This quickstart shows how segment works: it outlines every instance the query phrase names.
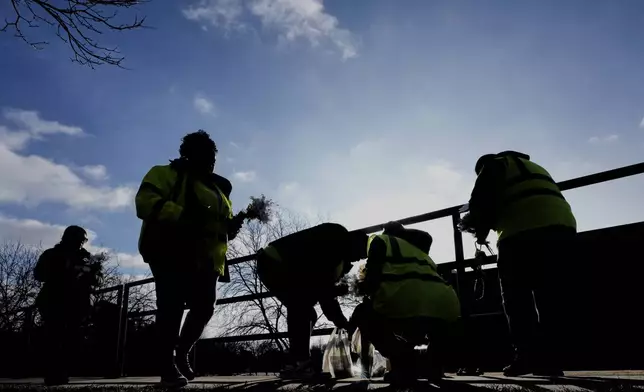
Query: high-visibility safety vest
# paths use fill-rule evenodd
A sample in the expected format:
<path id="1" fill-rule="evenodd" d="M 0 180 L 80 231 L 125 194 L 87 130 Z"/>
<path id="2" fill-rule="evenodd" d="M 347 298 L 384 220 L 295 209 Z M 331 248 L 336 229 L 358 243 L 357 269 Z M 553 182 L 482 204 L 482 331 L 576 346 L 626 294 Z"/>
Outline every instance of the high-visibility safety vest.
<path id="1" fill-rule="evenodd" d="M 186 204 L 186 188 L 188 180 L 188 175 L 181 175 L 169 165 L 159 165 L 152 168 L 145 176 L 135 198 L 137 216 L 143 220 L 139 242 L 139 249 L 145 260 L 146 254 L 162 255 L 167 250 L 171 250 L 177 246 L 183 236 L 178 224 Z M 207 185 L 195 179 L 193 182 L 194 198 L 191 202 L 197 203 L 201 206 L 207 208 L 207 217 L 203 217 L 205 223 L 200 232 L 204 238 L 191 239 L 200 248 L 199 253 L 204 255 L 212 261 L 215 269 L 223 276 L 227 249 L 227 240 L 228 222 L 232 217 L 232 204 L 229 198 L 214 183 Z M 182 249 L 176 249 L 179 253 Z"/>
<path id="2" fill-rule="evenodd" d="M 510 155 L 497 158 L 505 165 L 505 185 L 500 204 L 500 210 L 494 228 L 498 235 L 498 241 L 527 230 L 536 229 L 555 225 L 576 228 L 576 221 L 569 204 L 564 197 L 556 183 L 545 169 L 537 164 L 526 159 Z"/>
<path id="3" fill-rule="evenodd" d="M 403 239 L 387 235 L 375 235 L 370 238 L 368 245 L 368 251 L 374 238 L 378 237 L 386 243 L 386 254 L 382 268 L 380 286 L 372 297 L 373 309 L 384 316 L 390 318 L 431 317 L 454 322 L 460 315 L 460 306 L 458 298 L 453 288 L 444 281 L 437 272 L 436 265 L 430 256 Z M 369 260 L 367 260 L 367 270 L 369 267 Z"/>

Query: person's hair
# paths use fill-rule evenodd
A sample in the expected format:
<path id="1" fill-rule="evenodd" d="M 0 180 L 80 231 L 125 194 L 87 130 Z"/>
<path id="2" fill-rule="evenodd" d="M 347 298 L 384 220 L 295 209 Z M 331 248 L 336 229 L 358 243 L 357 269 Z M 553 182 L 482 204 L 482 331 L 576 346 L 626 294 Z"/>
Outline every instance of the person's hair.
<path id="1" fill-rule="evenodd" d="M 481 156 L 477 161 L 475 165 L 475 172 L 477 175 L 480 174 L 483 169 L 484 166 L 492 160 L 496 158 L 496 154 L 488 154 Z"/>
<path id="2" fill-rule="evenodd" d="M 201 129 L 196 132 L 190 133 L 186 135 L 182 138 L 182 142 L 179 149 L 180 156 L 183 158 L 187 158 L 202 155 L 207 152 L 213 154 L 214 157 L 218 151 L 215 142 L 211 139 L 209 134 Z"/>
<path id="3" fill-rule="evenodd" d="M 87 239 L 87 234 L 86 230 L 79 226 L 73 225 L 68 227 L 64 230 L 61 240 L 61 242 L 65 242 L 82 236 L 83 238 Z"/>

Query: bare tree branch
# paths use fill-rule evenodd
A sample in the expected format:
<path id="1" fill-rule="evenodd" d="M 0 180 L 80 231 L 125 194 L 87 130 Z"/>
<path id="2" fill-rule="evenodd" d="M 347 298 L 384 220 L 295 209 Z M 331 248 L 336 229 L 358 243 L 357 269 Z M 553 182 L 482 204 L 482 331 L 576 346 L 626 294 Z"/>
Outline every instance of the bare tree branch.
<path id="1" fill-rule="evenodd" d="M 124 9 L 129 9 L 149 1 L 147 0 L 10 0 L 14 17 L 6 17 L 0 32 L 6 32 L 13 31 L 15 37 L 21 39 L 35 49 L 42 49 L 49 41 L 35 41 L 28 38 L 22 27 L 33 29 L 41 27 L 41 23 L 55 29 L 56 36 L 67 44 L 72 51 L 72 61 L 92 68 L 102 64 L 114 65 L 120 67 L 124 58 L 117 47 L 108 47 L 98 43 L 97 38 L 107 32 L 133 30 L 144 27 L 145 17 L 141 18 L 135 15 L 133 20 L 125 22 L 119 21 L 119 10 Z"/>

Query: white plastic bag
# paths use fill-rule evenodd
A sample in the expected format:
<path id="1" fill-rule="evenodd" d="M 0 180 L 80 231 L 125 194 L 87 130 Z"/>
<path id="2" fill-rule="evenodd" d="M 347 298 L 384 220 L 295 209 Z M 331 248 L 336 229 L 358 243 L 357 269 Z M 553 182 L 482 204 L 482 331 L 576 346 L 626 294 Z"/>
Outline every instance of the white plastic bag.
<path id="1" fill-rule="evenodd" d="M 323 365 L 322 369 L 324 373 L 330 373 L 331 376 L 336 379 L 353 377 L 352 362 L 350 352 L 350 344 L 347 331 L 336 329 L 332 333 L 326 346 L 323 358 Z"/>
<path id="2" fill-rule="evenodd" d="M 351 346 L 352 353 L 360 355 L 360 357 L 354 365 L 353 371 L 354 375 L 359 375 L 364 378 L 381 377 L 388 369 L 388 362 L 375 348 L 372 344 L 369 344 L 369 348 L 367 354 L 366 352 L 367 358 L 362 358 L 362 338 L 360 330 L 358 328 L 352 337 Z"/>

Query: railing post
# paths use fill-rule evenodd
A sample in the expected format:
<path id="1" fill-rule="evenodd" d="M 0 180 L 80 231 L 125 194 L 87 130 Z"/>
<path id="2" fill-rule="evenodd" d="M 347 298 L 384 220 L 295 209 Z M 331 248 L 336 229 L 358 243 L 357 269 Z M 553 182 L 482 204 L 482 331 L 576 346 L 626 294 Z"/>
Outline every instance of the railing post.
<path id="1" fill-rule="evenodd" d="M 116 370 L 117 377 L 122 377 L 123 375 L 124 362 L 128 320 L 129 298 L 129 286 L 125 284 L 119 288 L 119 300 L 120 304 L 119 309 L 119 321 L 117 343 Z"/>
<path id="2" fill-rule="evenodd" d="M 464 250 L 462 234 L 457 225 L 460 223 L 460 212 L 455 212 L 452 216 L 453 234 L 455 250 L 456 274 L 456 290 L 460 299 L 466 294 L 462 292 L 461 280 L 465 273 L 465 263 Z M 464 309 L 463 313 L 469 313 Z M 464 317 L 468 316 L 468 314 L 463 314 Z"/>

